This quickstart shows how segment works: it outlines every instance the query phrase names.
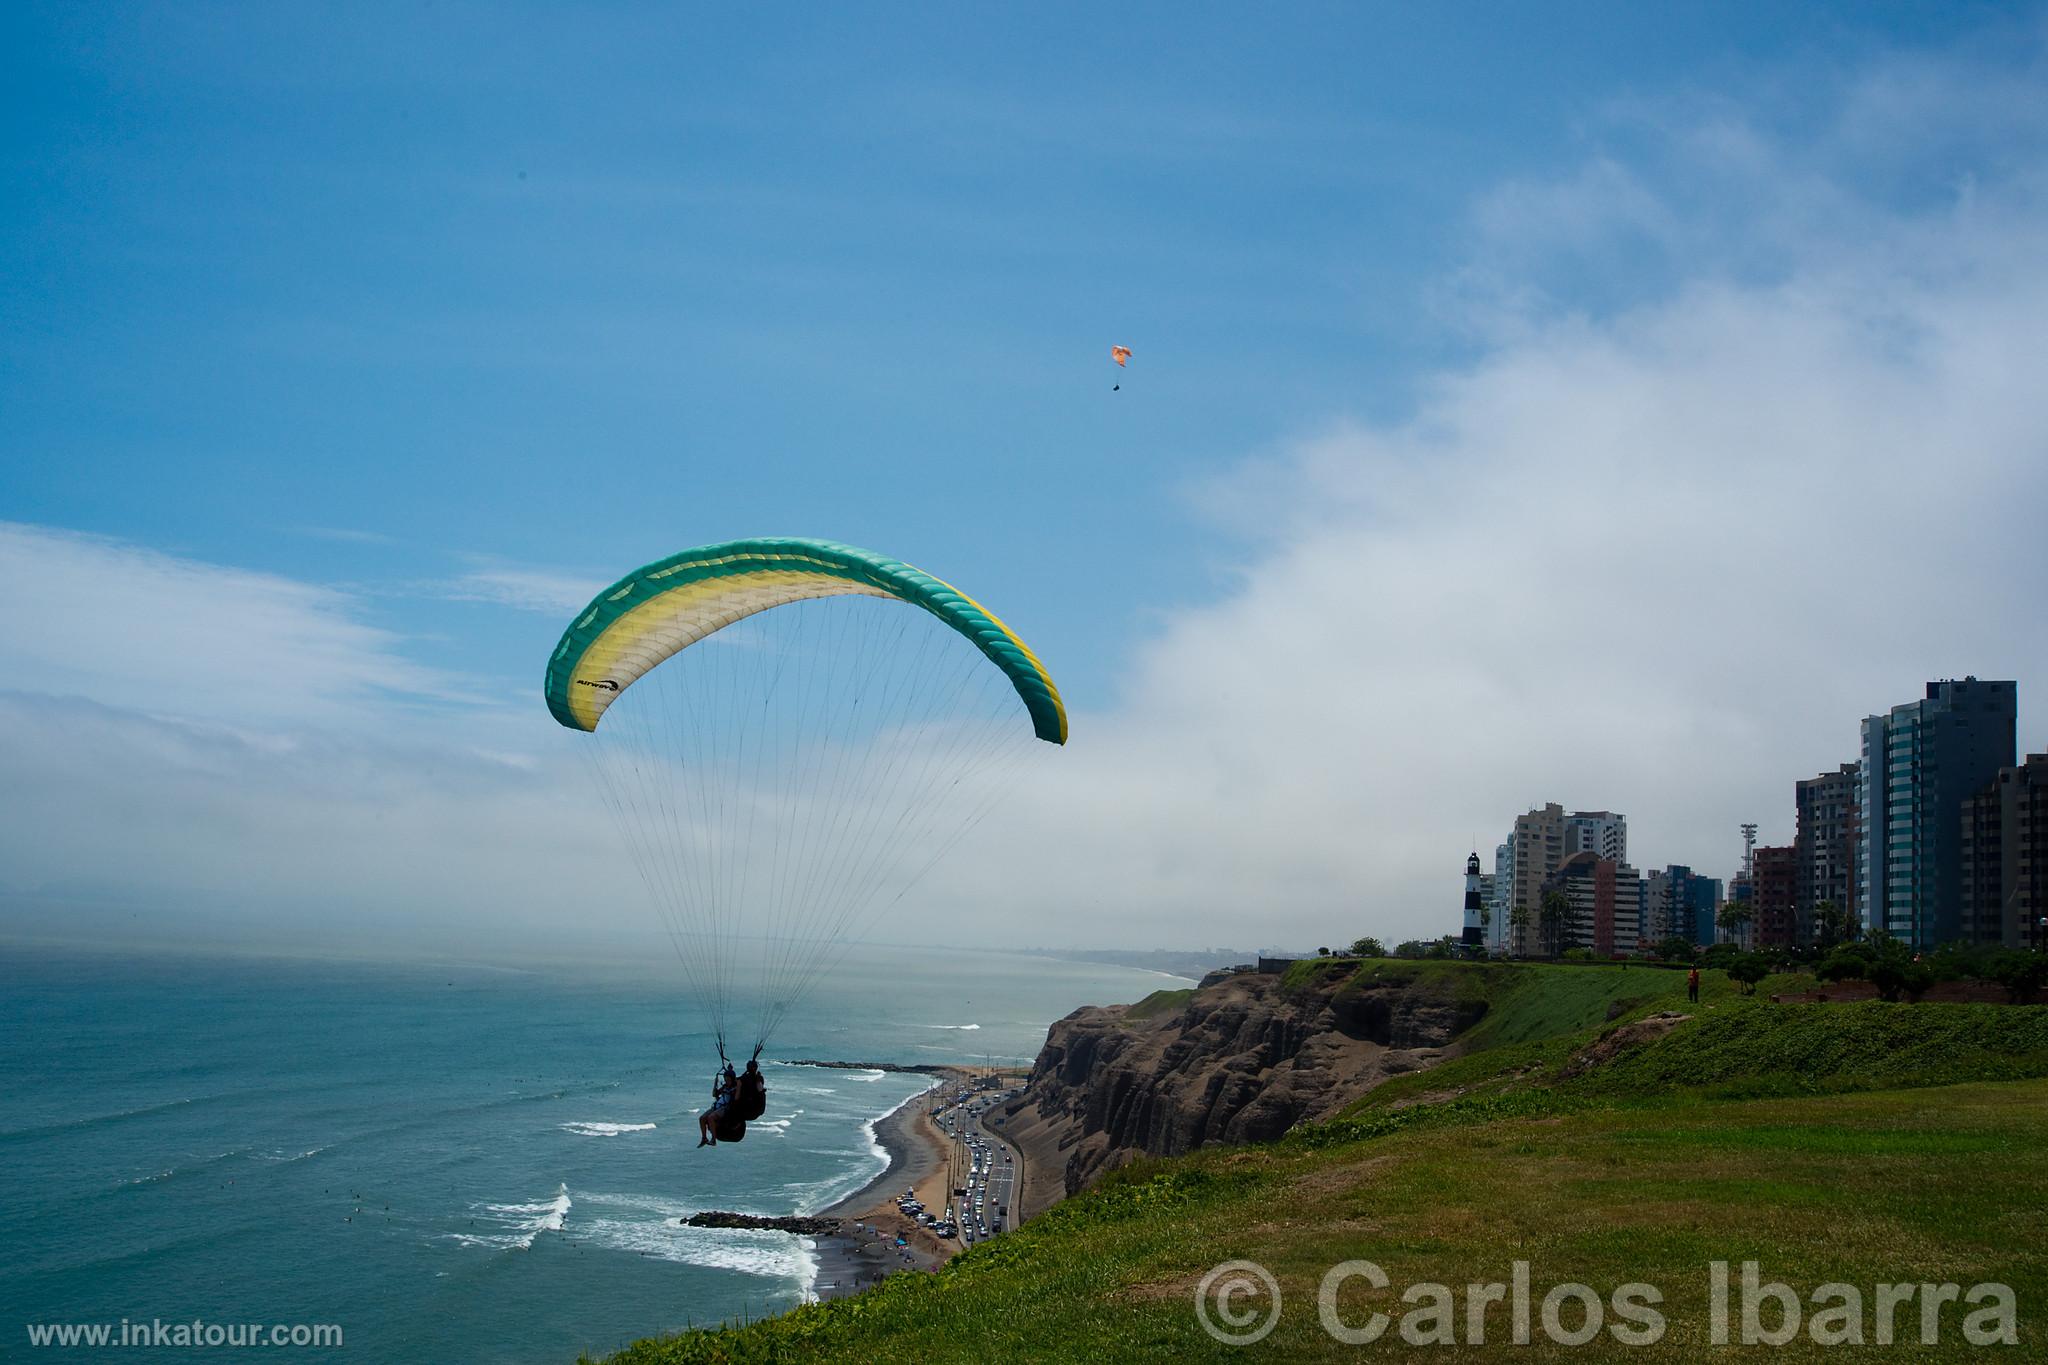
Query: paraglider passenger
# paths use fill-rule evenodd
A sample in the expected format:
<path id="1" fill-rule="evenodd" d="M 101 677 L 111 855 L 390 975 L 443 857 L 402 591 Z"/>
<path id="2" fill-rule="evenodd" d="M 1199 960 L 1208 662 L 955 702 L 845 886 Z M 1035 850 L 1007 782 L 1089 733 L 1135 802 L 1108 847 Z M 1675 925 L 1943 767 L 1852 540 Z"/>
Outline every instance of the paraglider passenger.
<path id="1" fill-rule="evenodd" d="M 715 1080 L 712 1106 L 699 1116 L 700 1132 L 700 1146 L 717 1144 L 716 1131 L 723 1123 L 725 1113 L 736 1097 L 738 1086 L 737 1079 L 729 1062 L 719 1077 Z"/>

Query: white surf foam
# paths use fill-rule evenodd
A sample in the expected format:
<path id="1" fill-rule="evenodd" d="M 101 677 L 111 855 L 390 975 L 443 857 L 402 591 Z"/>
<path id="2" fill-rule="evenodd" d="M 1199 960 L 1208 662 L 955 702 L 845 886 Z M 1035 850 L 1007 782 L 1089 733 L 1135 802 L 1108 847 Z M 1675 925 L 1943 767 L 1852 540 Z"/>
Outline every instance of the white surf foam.
<path id="1" fill-rule="evenodd" d="M 249 1149 L 232 1149 L 214 1154 L 186 1154 L 189 1160 L 185 1163 L 123 1181 L 122 1186 L 134 1186 L 154 1184 L 179 1177 L 191 1175 L 223 1162 L 250 1154 Z"/>
<path id="2" fill-rule="evenodd" d="M 688 1228 L 670 1221 L 599 1219 L 579 1224 L 579 1239 L 590 1245 L 681 1264 L 735 1271 L 765 1278 L 787 1279 L 808 1286 L 815 1273 L 816 1263 L 799 1238 L 773 1231 Z"/>
<path id="3" fill-rule="evenodd" d="M 982 1026 L 976 1022 L 966 1024 L 943 1024 L 927 1025 L 928 1028 L 944 1030 L 975 1031 L 979 1030 Z"/>
<path id="4" fill-rule="evenodd" d="M 573 1122 L 557 1125 L 564 1131 L 583 1136 L 612 1137 L 627 1133 L 654 1130 L 658 1125 L 650 1123 Z"/>
<path id="5" fill-rule="evenodd" d="M 672 1262 L 790 1281 L 806 1292 L 817 1274 L 814 1243 L 774 1230 L 692 1228 L 677 1221 L 698 1209 L 693 1206 L 657 1194 L 585 1194 L 579 1197 L 580 1213 L 574 1236 L 591 1246 Z"/>
<path id="6" fill-rule="evenodd" d="M 818 1182 L 810 1187 L 811 1192 L 797 1201 L 797 1212 L 801 1215 L 809 1215 L 849 1197 L 888 1169 L 890 1156 L 878 1139 L 877 1125 L 940 1085 L 939 1077 L 927 1077 L 923 1086 L 881 1114 L 862 1122 L 860 1130 L 867 1148 L 865 1166 L 840 1177 Z"/>
<path id="7" fill-rule="evenodd" d="M 580 1197 L 586 1208 L 610 1209 L 621 1208 L 647 1213 L 673 1220 L 701 1211 L 702 1206 L 680 1201 L 664 1196 L 642 1194 L 586 1193 Z"/>
<path id="8" fill-rule="evenodd" d="M 463 1244 L 489 1247 L 504 1250 L 529 1250 L 541 1232 L 559 1232 L 564 1228 L 567 1216 L 573 1205 L 565 1183 L 559 1186 L 557 1195 L 546 1202 L 477 1205 L 478 1221 L 484 1222 L 489 1230 L 478 1232 L 462 1231 L 448 1234 L 451 1239 Z"/>

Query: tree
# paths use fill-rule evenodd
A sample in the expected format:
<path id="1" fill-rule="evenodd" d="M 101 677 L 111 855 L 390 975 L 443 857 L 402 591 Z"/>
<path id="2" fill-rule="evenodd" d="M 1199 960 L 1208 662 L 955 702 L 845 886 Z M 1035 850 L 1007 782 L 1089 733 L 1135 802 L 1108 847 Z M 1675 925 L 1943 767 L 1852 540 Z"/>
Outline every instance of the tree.
<path id="1" fill-rule="evenodd" d="M 1993 957 L 1987 968 L 1989 977 L 2007 990 L 2013 1004 L 2028 1003 L 2044 985 L 2048 985 L 2048 955 L 2038 952 L 2018 950 L 2006 950 Z"/>
<path id="2" fill-rule="evenodd" d="M 1902 994 L 1912 1001 L 1917 1001 L 1934 982 L 1933 972 L 1926 964 L 1908 959 L 1903 961 L 1881 957 L 1871 970 L 1871 979 L 1878 989 L 1881 998 L 1888 1001 L 1897 1001 Z"/>
<path id="3" fill-rule="evenodd" d="M 1561 891 L 1551 890 L 1542 894 L 1539 915 L 1547 956 L 1558 957 L 1566 923 L 1570 915 L 1569 899 Z"/>
<path id="4" fill-rule="evenodd" d="M 1816 978 L 1824 982 L 1867 979 L 1873 962 L 1872 953 L 1862 944 L 1844 944 L 1835 948 L 1815 969 Z"/>
<path id="5" fill-rule="evenodd" d="M 1317 949 L 1317 955 L 1320 957 L 1327 957 L 1331 956 L 1331 949 L 1325 945 Z"/>
<path id="6" fill-rule="evenodd" d="M 1814 926 L 1816 946 L 1825 954 L 1839 944 L 1855 938 L 1856 926 L 1849 912 L 1831 899 L 1821 901 L 1814 909 Z"/>
<path id="7" fill-rule="evenodd" d="M 1727 975 L 1741 985 L 1743 994 L 1754 994 L 1756 985 L 1771 972 L 1771 964 L 1764 956 L 1754 953 L 1740 955 L 1727 969 Z"/>
<path id="8" fill-rule="evenodd" d="M 1737 944 L 1727 942 L 1719 942 L 1705 948 L 1698 957 L 1698 965 L 1707 968 L 1718 968 L 1725 969 L 1742 956 L 1742 951 Z"/>
<path id="9" fill-rule="evenodd" d="M 1883 1000 L 1896 1001 L 1903 994 L 1916 1001 L 1934 982 L 1934 973 L 1931 967 L 1917 960 L 1904 943 L 1882 930 L 1873 931 L 1870 940 L 1872 963 L 1868 975 Z"/>
<path id="10" fill-rule="evenodd" d="M 1386 951 L 1381 940 L 1372 936 L 1364 936 L 1354 941 L 1348 951 L 1350 956 L 1375 958 L 1386 957 Z"/>
<path id="11" fill-rule="evenodd" d="M 1658 941 L 1651 950 L 1657 960 L 1686 962 L 1692 960 L 1696 954 L 1696 946 L 1689 939 L 1678 936 L 1672 936 Z"/>
<path id="12" fill-rule="evenodd" d="M 1723 904 L 1717 913 L 1717 925 L 1728 939 L 1737 939 L 1740 930 L 1752 922 L 1754 918 L 1754 911 L 1748 903 L 1731 901 Z"/>
<path id="13" fill-rule="evenodd" d="M 1510 940 L 1511 950 L 1519 955 L 1526 952 L 1526 936 L 1531 920 L 1530 911 L 1526 906 L 1517 904 L 1513 907 L 1509 915 L 1509 922 L 1512 932 Z"/>

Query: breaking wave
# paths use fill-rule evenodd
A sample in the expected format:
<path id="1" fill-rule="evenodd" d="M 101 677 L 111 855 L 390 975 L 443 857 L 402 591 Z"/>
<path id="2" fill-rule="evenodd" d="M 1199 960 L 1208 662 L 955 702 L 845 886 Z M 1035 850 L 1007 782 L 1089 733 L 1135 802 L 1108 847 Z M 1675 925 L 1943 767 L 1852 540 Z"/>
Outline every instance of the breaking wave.
<path id="1" fill-rule="evenodd" d="M 502 1204 L 485 1204 L 474 1207 L 478 1216 L 471 1223 L 484 1222 L 491 1229 L 483 1232 L 457 1232 L 449 1234 L 452 1239 L 466 1245 L 483 1246 L 503 1250 L 529 1250 L 541 1232 L 559 1232 L 563 1230 L 572 1202 L 565 1183 L 559 1186 L 557 1195 L 545 1202 Z"/>

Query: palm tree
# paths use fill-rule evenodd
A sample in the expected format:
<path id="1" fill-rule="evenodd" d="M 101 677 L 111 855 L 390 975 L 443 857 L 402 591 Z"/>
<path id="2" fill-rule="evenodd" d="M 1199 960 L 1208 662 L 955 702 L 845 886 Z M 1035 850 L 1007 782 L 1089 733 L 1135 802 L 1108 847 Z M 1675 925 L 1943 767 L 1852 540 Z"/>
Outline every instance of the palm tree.
<path id="1" fill-rule="evenodd" d="M 1817 946 L 1825 953 L 1838 943 L 1847 941 L 1853 934 L 1853 923 L 1848 913 L 1830 898 L 1821 902 L 1815 907 L 1814 922 Z"/>
<path id="2" fill-rule="evenodd" d="M 1510 940 L 1512 951 L 1518 954 L 1526 953 L 1526 935 L 1530 922 L 1530 911 L 1525 905 L 1517 904 L 1509 912 L 1508 919 L 1511 932 Z"/>
<path id="3" fill-rule="evenodd" d="M 1725 902 L 1717 913 L 1717 924 L 1726 939 L 1734 942 L 1741 930 L 1754 920 L 1754 911 L 1747 902 Z"/>
<path id="4" fill-rule="evenodd" d="M 1557 957 L 1560 948 L 1564 926 L 1570 915 L 1570 904 L 1568 899 L 1561 891 L 1551 890 L 1543 894 L 1539 912 L 1547 953 L 1550 957 Z"/>

